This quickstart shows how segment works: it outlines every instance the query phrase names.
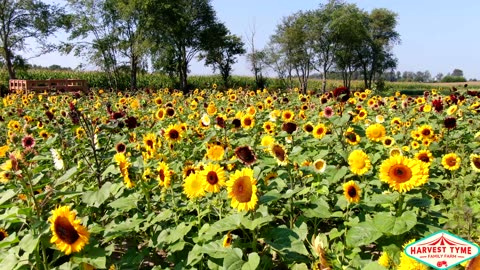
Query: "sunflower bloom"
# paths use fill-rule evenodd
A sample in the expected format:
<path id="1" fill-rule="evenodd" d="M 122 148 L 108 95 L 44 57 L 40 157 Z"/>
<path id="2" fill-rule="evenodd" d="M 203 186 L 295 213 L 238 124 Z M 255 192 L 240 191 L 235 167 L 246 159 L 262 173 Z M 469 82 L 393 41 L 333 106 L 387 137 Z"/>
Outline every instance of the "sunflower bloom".
<path id="1" fill-rule="evenodd" d="M 214 144 L 215 145 L 211 145 L 207 150 L 206 157 L 211 160 L 218 161 L 222 160 L 224 156 L 225 152 L 225 151 L 224 147 L 220 145 Z"/>
<path id="2" fill-rule="evenodd" d="M 422 150 L 415 154 L 415 159 L 419 160 L 425 163 L 429 166 L 430 166 L 434 159 L 432 153 L 428 150 Z"/>
<path id="3" fill-rule="evenodd" d="M 390 257 L 387 252 L 382 252 L 382 254 L 379 258 L 377 263 L 387 268 L 389 268 L 394 265 L 394 263 Z"/>
<path id="4" fill-rule="evenodd" d="M 134 185 L 129 176 L 128 168 L 129 168 L 131 164 L 127 159 L 124 153 L 118 153 L 114 155 L 114 159 L 119 167 L 121 173 L 124 179 L 124 182 L 127 188 L 132 188 Z"/>
<path id="5" fill-rule="evenodd" d="M 168 163 L 167 165 L 164 161 L 158 163 L 157 172 L 157 179 L 159 183 L 160 186 L 165 187 L 170 187 L 171 185 L 171 180 L 169 168 Z"/>
<path id="6" fill-rule="evenodd" d="M 442 164 L 445 169 L 452 171 L 459 169 L 461 164 L 461 160 L 459 156 L 454 153 L 451 153 L 444 156 L 443 156 L 442 160 Z"/>
<path id="7" fill-rule="evenodd" d="M 478 154 L 471 154 L 470 156 L 470 160 L 472 169 L 476 172 L 480 172 L 480 155 Z"/>
<path id="8" fill-rule="evenodd" d="M 380 142 L 386 134 L 386 132 L 385 127 L 381 124 L 375 123 L 377 124 L 370 125 L 366 130 L 366 134 L 367 138 L 371 140 L 376 142 Z"/>
<path id="9" fill-rule="evenodd" d="M 353 180 L 348 182 L 343 185 L 344 195 L 348 202 L 351 203 L 357 203 L 360 201 L 361 191 L 360 187 L 359 187 Z"/>
<path id="10" fill-rule="evenodd" d="M 252 128 L 255 124 L 255 120 L 253 116 L 248 114 L 247 114 L 243 116 L 241 120 L 241 126 L 246 129 L 248 129 Z"/>
<path id="11" fill-rule="evenodd" d="M 398 270 L 428 270 L 429 268 L 423 264 L 405 254 L 406 253 L 402 251 L 400 255 L 400 263 L 397 269 Z M 412 240 L 404 244 L 402 250 L 405 250 L 405 247 L 414 242 L 415 242 L 415 239 Z"/>
<path id="12" fill-rule="evenodd" d="M 232 233 L 228 232 L 223 241 L 223 246 L 226 247 L 230 247 L 232 243 L 233 239 L 231 234 Z"/>
<path id="13" fill-rule="evenodd" d="M 217 164 L 209 164 L 203 169 L 205 170 L 201 171 L 199 176 L 204 182 L 204 187 L 205 191 L 216 193 L 218 193 L 219 192 L 221 187 L 225 186 L 225 172 L 221 166 Z"/>
<path id="14" fill-rule="evenodd" d="M 191 173 L 185 180 L 184 185 L 183 183 L 184 192 L 187 196 L 189 199 L 193 199 L 197 198 L 202 197 L 205 195 L 204 182 L 201 178 L 198 173 Z"/>
<path id="15" fill-rule="evenodd" d="M 369 171 L 371 167 L 371 163 L 367 154 L 361 150 L 355 150 L 349 155 L 348 160 L 348 161 L 350 168 L 350 169 L 354 174 L 358 175 L 362 175 Z"/>
<path id="16" fill-rule="evenodd" d="M 397 155 L 398 156 L 393 156 L 383 162 L 380 167 L 380 178 L 383 182 L 387 182 L 391 188 L 399 192 L 405 192 L 410 190 L 415 187 L 425 184 L 428 180 L 429 174 L 429 170 L 428 165 L 421 161 L 403 156 Z"/>
<path id="17" fill-rule="evenodd" d="M 326 161 L 322 159 L 317 159 L 312 163 L 314 170 L 318 173 L 323 173 L 325 171 L 326 167 Z"/>
<path id="18" fill-rule="evenodd" d="M 258 201 L 257 192 L 257 185 L 256 187 L 257 180 L 253 176 L 253 170 L 249 168 L 245 168 L 240 171 L 238 170 L 233 174 L 230 177 L 226 184 L 228 193 L 228 197 L 232 199 L 231 204 L 232 208 L 236 208 L 240 211 L 247 210 L 245 211 L 254 210 Z"/>
<path id="19" fill-rule="evenodd" d="M 284 166 L 288 164 L 288 157 L 284 146 L 279 144 L 273 143 L 270 148 L 269 151 L 274 158 L 275 158 L 277 162 L 280 166 Z"/>
<path id="20" fill-rule="evenodd" d="M 326 134 L 327 133 L 327 129 L 325 125 L 321 123 L 315 126 L 313 130 L 313 136 L 318 139 L 319 139 L 323 138 Z"/>
<path id="21" fill-rule="evenodd" d="M 8 232 L 6 231 L 2 228 L 0 228 L 0 242 L 6 238 L 8 237 Z"/>
<path id="22" fill-rule="evenodd" d="M 53 235 L 51 239 L 50 238 L 50 243 L 55 243 L 58 249 L 59 249 L 67 255 L 77 252 L 81 251 L 84 247 L 89 241 L 89 233 L 85 227 L 80 224 L 80 220 L 76 218 L 76 213 L 71 211 L 70 210 L 69 206 L 62 206 L 52 211 L 52 216 L 48 219 L 51 224 L 50 228 Z"/>
<path id="23" fill-rule="evenodd" d="M 181 140 L 182 136 L 182 132 L 181 128 L 176 125 L 170 125 L 166 130 L 164 134 L 165 139 L 170 142 L 177 142 Z"/>

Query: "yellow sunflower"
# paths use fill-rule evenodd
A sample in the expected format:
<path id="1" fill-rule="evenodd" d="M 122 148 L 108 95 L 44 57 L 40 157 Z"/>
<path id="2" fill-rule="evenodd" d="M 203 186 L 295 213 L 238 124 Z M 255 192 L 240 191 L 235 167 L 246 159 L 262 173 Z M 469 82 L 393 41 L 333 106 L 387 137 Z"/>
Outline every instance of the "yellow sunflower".
<path id="1" fill-rule="evenodd" d="M 223 246 L 226 247 L 230 247 L 232 243 L 233 239 L 231 234 L 232 233 L 228 232 L 223 241 Z"/>
<path id="2" fill-rule="evenodd" d="M 429 139 L 435 136 L 433 129 L 430 125 L 423 125 L 418 128 L 418 131 L 422 137 L 422 139 Z"/>
<path id="3" fill-rule="evenodd" d="M 204 182 L 200 176 L 199 178 L 199 173 L 191 173 L 185 180 L 183 185 L 184 191 L 184 192 L 187 196 L 189 199 L 193 199 L 197 198 L 202 197 L 205 195 Z"/>
<path id="4" fill-rule="evenodd" d="M 265 123 L 264 121 L 263 127 L 264 131 L 269 134 L 273 134 L 275 131 L 276 124 L 270 121 L 266 121 Z"/>
<path id="5" fill-rule="evenodd" d="M 75 131 L 76 135 L 76 138 L 79 139 L 80 139 L 86 136 L 85 130 L 82 127 L 78 127 Z"/>
<path id="6" fill-rule="evenodd" d="M 383 143 L 384 147 L 389 148 L 395 144 L 395 139 L 393 137 L 389 136 L 385 136 L 382 140 L 382 145 Z"/>
<path id="7" fill-rule="evenodd" d="M 387 182 L 391 188 L 399 192 L 405 192 L 410 190 L 415 187 L 420 186 L 424 184 L 428 181 L 429 174 L 429 170 L 428 165 L 419 160 L 413 159 L 404 156 L 396 155 L 398 156 L 393 156 L 386 160 L 381 163 L 380 170 L 380 178 L 383 182 Z"/>
<path id="8" fill-rule="evenodd" d="M 201 178 L 204 183 L 204 187 L 205 191 L 212 192 L 216 193 L 219 192 L 221 187 L 225 186 L 225 172 L 221 166 L 217 164 L 213 164 L 211 163 L 206 166 L 200 173 L 199 177 Z"/>
<path id="9" fill-rule="evenodd" d="M 290 110 L 286 110 L 282 112 L 282 119 L 284 122 L 288 122 L 293 121 L 294 117 L 295 114 Z"/>
<path id="10" fill-rule="evenodd" d="M 221 145 L 214 144 L 210 146 L 209 146 L 207 150 L 206 157 L 211 160 L 218 161 L 222 160 L 224 156 L 225 152 L 225 150 L 223 146 Z"/>
<path id="11" fill-rule="evenodd" d="M 387 252 L 383 251 L 377 262 L 381 265 L 389 269 L 394 265 L 394 262 L 392 258 L 391 259 Z"/>
<path id="12" fill-rule="evenodd" d="M 6 231 L 2 228 L 0 228 L 0 242 L 6 238 L 8 237 L 8 232 Z"/>
<path id="13" fill-rule="evenodd" d="M 325 125 L 321 123 L 320 123 L 316 125 L 313 130 L 313 136 L 318 139 L 319 139 L 323 138 L 326 134 L 327 133 L 327 129 Z"/>
<path id="14" fill-rule="evenodd" d="M 177 142 L 181 140 L 182 136 L 182 132 L 181 128 L 176 125 L 169 125 L 169 126 L 165 131 L 164 136 L 167 141 L 172 142 Z"/>
<path id="15" fill-rule="evenodd" d="M 159 120 L 163 120 L 165 117 L 166 112 L 164 108 L 159 108 L 155 113 L 155 119 Z"/>
<path id="16" fill-rule="evenodd" d="M 355 151 L 351 152 L 348 158 L 348 162 L 350 167 L 350 169 L 354 174 L 358 175 L 362 175 L 369 171 L 371 167 L 371 163 L 367 154 L 361 150 L 353 150 Z"/>
<path id="17" fill-rule="evenodd" d="M 344 134 L 345 140 L 348 144 L 353 145 L 357 145 L 360 141 L 361 138 L 360 137 L 354 130 L 352 127 L 349 127 L 345 133 Z"/>
<path id="18" fill-rule="evenodd" d="M 361 191 L 360 187 L 359 187 L 353 180 L 348 182 L 343 185 L 344 195 L 348 202 L 351 203 L 357 203 L 360 201 Z"/>
<path id="19" fill-rule="evenodd" d="M 373 141 L 379 142 L 380 141 L 385 137 L 386 133 L 385 127 L 381 124 L 375 123 L 377 124 L 370 125 L 366 130 L 366 134 L 367 138 Z"/>
<path id="20" fill-rule="evenodd" d="M 70 210 L 69 206 L 62 206 L 52 211 L 52 216 L 48 219 L 51 224 L 50 228 L 53 235 L 51 239 L 50 238 L 50 243 L 55 243 L 58 249 L 59 249 L 67 255 L 72 253 L 81 251 L 84 247 L 89 241 L 89 233 L 85 227 L 80 224 L 80 220 L 76 218 L 76 213 Z"/>
<path id="21" fill-rule="evenodd" d="M 450 106 L 447 110 L 447 115 L 452 115 L 456 113 L 458 109 L 458 106 L 457 105 L 454 105 Z"/>
<path id="22" fill-rule="evenodd" d="M 124 182 L 127 188 L 131 188 L 135 185 L 134 184 L 129 177 L 129 175 L 128 168 L 129 168 L 131 164 L 127 159 L 124 152 L 121 152 L 114 155 L 114 159 L 119 167 L 121 174 L 123 177 Z"/>
<path id="23" fill-rule="evenodd" d="M 240 171 L 238 170 L 233 174 L 230 177 L 226 184 L 229 198 L 232 198 L 231 205 L 233 208 L 237 208 L 240 211 L 247 210 L 245 211 L 254 210 L 258 201 L 257 192 L 257 185 L 256 187 L 257 180 L 253 176 L 253 170 L 249 168 L 245 168 Z"/>
<path id="24" fill-rule="evenodd" d="M 4 145 L 0 147 L 0 157 L 5 157 L 7 152 L 9 151 L 9 147 L 8 145 Z"/>
<path id="25" fill-rule="evenodd" d="M 147 133 L 147 134 L 143 136 L 143 141 L 144 145 L 147 150 L 151 150 L 154 151 L 157 147 L 157 139 L 155 134 L 153 133 Z"/>
<path id="26" fill-rule="evenodd" d="M 454 153 L 452 153 L 445 155 L 442 159 L 442 164 L 445 169 L 452 171 L 459 169 L 461 164 L 461 160 L 459 156 Z"/>
<path id="27" fill-rule="evenodd" d="M 212 116 L 217 113 L 217 109 L 215 103 L 211 102 L 211 104 L 210 102 L 207 108 L 207 114 L 210 116 Z"/>
<path id="28" fill-rule="evenodd" d="M 420 150 L 419 152 L 415 154 L 415 159 L 419 160 L 425 163 L 429 166 L 430 166 L 434 159 L 432 153 L 428 150 Z"/>
<path id="29" fill-rule="evenodd" d="M 471 154 L 470 156 L 470 160 L 472 169 L 476 172 L 480 172 L 480 155 L 478 154 Z"/>
<path id="30" fill-rule="evenodd" d="M 426 264 L 421 263 L 414 259 L 410 257 L 403 251 L 402 251 L 400 255 L 400 263 L 397 268 L 397 270 L 427 270 L 430 268 L 425 265 Z M 405 250 L 405 247 L 415 242 L 415 239 L 413 239 L 404 244 L 402 250 Z"/>
<path id="31" fill-rule="evenodd" d="M 272 146 L 275 142 L 275 140 L 272 136 L 268 135 L 266 135 L 262 137 L 261 141 L 261 145 L 268 148 Z"/>
<path id="32" fill-rule="evenodd" d="M 255 124 L 255 120 L 253 116 L 248 114 L 247 114 L 243 116 L 241 120 L 241 126 L 246 129 L 248 129 L 252 128 Z"/>
<path id="33" fill-rule="evenodd" d="M 169 165 L 162 161 L 158 163 L 157 170 L 157 179 L 159 183 L 160 186 L 165 187 L 170 187 L 171 185 L 171 181 Z"/>

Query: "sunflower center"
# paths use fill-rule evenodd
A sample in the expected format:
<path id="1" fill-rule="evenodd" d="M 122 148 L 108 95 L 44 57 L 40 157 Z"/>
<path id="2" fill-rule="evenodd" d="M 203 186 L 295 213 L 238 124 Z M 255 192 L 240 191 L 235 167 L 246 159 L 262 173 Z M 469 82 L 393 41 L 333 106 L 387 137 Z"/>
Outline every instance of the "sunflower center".
<path id="1" fill-rule="evenodd" d="M 357 196 L 357 192 L 355 188 L 355 187 L 352 186 L 348 188 L 348 192 L 347 192 L 349 196 L 349 197 L 354 198 Z"/>
<path id="2" fill-rule="evenodd" d="M 412 172 L 410 168 L 402 164 L 398 164 L 393 166 L 392 166 L 389 171 L 389 175 L 394 181 L 398 183 L 402 183 L 406 182 L 410 180 L 412 176 Z"/>
<path id="3" fill-rule="evenodd" d="M 169 133 L 169 137 L 174 140 L 178 139 L 179 138 L 179 134 L 178 131 L 173 129 L 173 131 L 172 129 Z"/>
<path id="4" fill-rule="evenodd" d="M 309 125 L 308 124 L 305 128 L 306 131 L 310 133 L 311 132 L 313 131 L 313 126 Z"/>
<path id="5" fill-rule="evenodd" d="M 456 158 L 448 158 L 446 161 L 446 163 L 450 166 L 455 166 L 456 164 Z"/>
<path id="6" fill-rule="evenodd" d="M 250 126 L 252 122 L 250 118 L 246 118 L 244 121 L 244 125 L 249 126 Z"/>
<path id="7" fill-rule="evenodd" d="M 473 165 L 478 169 L 480 169 L 480 158 L 474 158 L 472 161 Z"/>
<path id="8" fill-rule="evenodd" d="M 324 132 L 324 128 L 320 127 L 321 128 L 318 128 L 316 133 L 319 135 L 323 134 Z"/>
<path id="9" fill-rule="evenodd" d="M 235 195 L 236 200 L 241 203 L 243 203 L 250 202 L 252 195 L 252 187 L 250 177 L 246 176 L 242 176 L 236 180 L 233 192 Z"/>
<path id="10" fill-rule="evenodd" d="M 146 143 L 148 147 L 153 148 L 153 141 L 151 140 L 147 140 Z"/>
<path id="11" fill-rule="evenodd" d="M 6 233 L 1 231 L 0 232 L 0 241 L 4 240 L 6 237 Z"/>
<path id="12" fill-rule="evenodd" d="M 386 139 L 385 141 L 385 145 L 387 145 L 387 146 L 392 144 L 392 140 L 390 139 Z"/>
<path id="13" fill-rule="evenodd" d="M 422 135 L 427 136 L 429 136 L 431 134 L 430 130 L 427 129 L 422 131 Z"/>
<path id="14" fill-rule="evenodd" d="M 323 168 L 325 163 L 322 161 L 316 161 L 314 165 L 317 170 L 319 170 Z"/>
<path id="15" fill-rule="evenodd" d="M 163 169 L 162 168 L 159 172 L 159 176 L 161 181 L 164 181 L 165 177 L 165 174 Z"/>
<path id="16" fill-rule="evenodd" d="M 274 145 L 273 148 L 273 152 L 276 158 L 280 160 L 280 161 L 284 161 L 285 159 L 285 153 L 284 149 L 281 149 L 283 148 L 277 145 Z"/>
<path id="17" fill-rule="evenodd" d="M 426 155 L 421 155 L 419 156 L 419 160 L 420 160 L 426 163 L 430 162 L 430 160 L 428 156 Z"/>
<path id="18" fill-rule="evenodd" d="M 209 184 L 213 185 L 217 184 L 219 180 L 216 172 L 212 171 L 208 172 L 207 176 L 207 180 Z"/>
<path id="19" fill-rule="evenodd" d="M 62 216 L 58 216 L 60 217 L 57 217 L 54 223 L 55 232 L 60 239 L 64 242 L 70 245 L 74 243 L 79 239 L 79 235 L 78 233 L 70 222 L 68 218 Z"/>

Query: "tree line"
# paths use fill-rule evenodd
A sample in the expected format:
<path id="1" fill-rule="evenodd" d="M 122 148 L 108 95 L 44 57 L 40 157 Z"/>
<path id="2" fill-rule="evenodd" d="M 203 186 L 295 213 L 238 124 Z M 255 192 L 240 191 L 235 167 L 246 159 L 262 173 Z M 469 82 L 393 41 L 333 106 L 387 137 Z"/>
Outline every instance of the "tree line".
<path id="1" fill-rule="evenodd" d="M 386 71 L 395 69 L 398 62 L 392 52 L 393 46 L 401 41 L 396 28 L 398 15 L 386 9 L 374 9 L 368 13 L 356 5 L 340 0 L 331 0 L 314 10 L 297 12 L 282 19 L 265 47 L 258 49 L 254 41 L 255 30 L 247 40 L 249 51 L 241 38 L 230 31 L 217 17 L 210 0 L 68 0 L 64 6 L 49 4 L 39 0 L 5 0 L 0 3 L 0 58 L 11 79 L 16 77 L 15 68 L 24 65 L 27 60 L 22 57 L 22 51 L 28 48 L 27 40 L 34 38 L 41 48 L 40 54 L 54 50 L 85 58 L 108 75 L 110 87 L 117 88 L 119 77 L 129 73 L 131 90 L 137 89 L 137 74 L 150 70 L 166 74 L 177 80 L 181 89 L 188 89 L 189 66 L 192 60 L 197 59 L 221 74 L 224 86 L 228 87 L 233 65 L 239 55 L 246 55 L 259 88 L 264 87 L 266 70 L 270 69 L 289 86 L 297 79 L 303 90 L 307 90 L 309 77 L 315 72 L 321 73 L 324 79 L 323 90 L 325 90 L 328 74 L 340 73 L 345 86 L 349 87 L 353 75 L 360 73 L 366 88 L 371 88 L 374 81 L 380 78 Z M 60 31 L 66 31 L 69 40 L 60 44 L 50 44 L 50 37 Z"/>

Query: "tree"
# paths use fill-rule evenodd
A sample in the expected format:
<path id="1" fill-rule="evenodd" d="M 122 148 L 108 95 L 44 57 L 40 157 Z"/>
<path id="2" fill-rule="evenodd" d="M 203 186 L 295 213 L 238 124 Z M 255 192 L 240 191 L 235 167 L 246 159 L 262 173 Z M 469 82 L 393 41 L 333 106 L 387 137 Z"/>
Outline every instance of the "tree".
<path id="1" fill-rule="evenodd" d="M 307 92 L 308 81 L 313 65 L 312 61 L 314 54 L 311 35 L 311 27 L 310 16 L 305 13 L 299 12 L 289 16 L 285 17 L 279 25 L 277 25 L 277 29 L 275 34 L 271 36 L 270 43 L 275 44 L 279 47 L 280 51 L 285 55 L 286 59 L 285 59 L 295 72 L 299 81 L 302 91 Z"/>
<path id="2" fill-rule="evenodd" d="M 215 12 L 209 0 L 166 0 L 162 1 L 150 0 L 144 1 L 143 7 L 149 15 L 145 17 L 144 25 L 146 26 L 145 38 L 150 39 L 153 44 L 151 50 L 154 67 L 169 73 L 174 73 L 180 78 L 180 86 L 184 91 L 188 88 L 187 84 L 188 68 L 191 61 L 198 53 L 206 48 L 212 48 L 209 44 L 227 34 L 224 25 L 217 20 Z"/>
<path id="3" fill-rule="evenodd" d="M 463 77 L 464 75 L 462 70 L 458 69 L 454 69 L 451 75 L 452 76 L 459 77 Z"/>
<path id="4" fill-rule="evenodd" d="M 49 5 L 37 0 L 4 0 L 0 2 L 0 56 L 3 60 L 7 68 L 10 79 L 16 79 L 14 60 L 19 52 L 25 50 L 27 45 L 26 40 L 32 38 L 41 46 L 41 54 L 48 52 L 52 49 L 52 45 L 47 43 L 47 37 L 54 33 L 67 22 L 62 9 L 54 5 Z"/>
<path id="5" fill-rule="evenodd" d="M 249 43 L 250 49 L 250 53 L 247 54 L 247 59 L 250 63 L 252 72 L 254 73 L 255 81 L 257 89 L 263 89 L 265 86 L 266 80 L 264 76 L 263 77 L 263 72 L 266 66 L 268 66 L 268 61 L 267 52 L 264 50 L 257 50 L 255 46 L 255 33 L 256 35 L 255 25 L 253 25 L 250 30 L 252 32 L 248 35 L 247 39 Z"/>
<path id="6" fill-rule="evenodd" d="M 357 48 L 358 57 L 360 65 L 364 78 L 365 88 L 371 88 L 372 82 L 376 76 L 381 74 L 386 70 L 391 69 L 396 67 L 397 61 L 391 51 L 392 47 L 399 42 L 399 34 L 395 30 L 397 22 L 396 18 L 396 14 L 384 8 L 372 10 L 370 14 L 365 14 L 365 21 L 366 35 L 361 46 Z"/>
<path id="7" fill-rule="evenodd" d="M 205 52 L 200 53 L 199 59 L 204 59 L 207 66 L 212 66 L 213 72 L 220 71 L 225 88 L 229 88 L 229 80 L 232 69 L 232 66 L 237 60 L 236 56 L 239 55 L 245 54 L 246 51 L 240 37 L 230 34 L 223 37 L 219 37 L 217 40 L 218 43 L 212 43 L 211 48 L 206 48 Z"/>

